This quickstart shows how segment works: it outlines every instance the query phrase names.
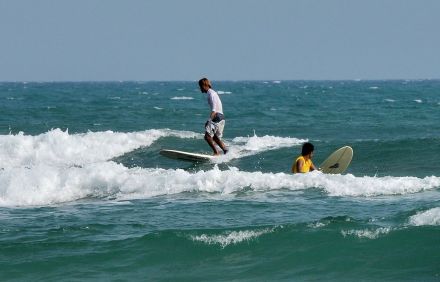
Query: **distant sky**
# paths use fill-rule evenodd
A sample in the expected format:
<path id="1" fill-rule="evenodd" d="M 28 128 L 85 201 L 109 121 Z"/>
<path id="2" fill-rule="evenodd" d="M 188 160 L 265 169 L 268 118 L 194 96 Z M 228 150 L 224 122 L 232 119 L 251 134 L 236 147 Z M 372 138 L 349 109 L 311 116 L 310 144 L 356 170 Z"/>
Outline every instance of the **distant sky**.
<path id="1" fill-rule="evenodd" d="M 44 0 L 0 0 L 0 81 L 72 81 L 113 80 L 196 80 L 203 76 L 216 80 L 271 80 L 328 79 L 399 79 L 440 78 L 440 1 L 436 0 L 344 0 L 216 0 Z"/>

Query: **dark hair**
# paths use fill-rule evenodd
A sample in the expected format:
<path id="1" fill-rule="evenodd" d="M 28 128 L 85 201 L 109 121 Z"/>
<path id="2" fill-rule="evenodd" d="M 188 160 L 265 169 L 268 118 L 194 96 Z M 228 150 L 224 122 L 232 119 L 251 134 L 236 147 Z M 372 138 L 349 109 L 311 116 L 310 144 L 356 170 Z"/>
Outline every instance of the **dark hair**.
<path id="1" fill-rule="evenodd" d="M 210 81 L 206 78 L 203 78 L 199 80 L 199 85 L 200 87 L 207 86 L 210 88 L 212 88 Z"/>
<path id="2" fill-rule="evenodd" d="M 314 150 L 314 145 L 308 142 L 307 142 L 303 144 L 302 151 L 301 155 L 304 156 L 305 156 L 313 152 Z"/>

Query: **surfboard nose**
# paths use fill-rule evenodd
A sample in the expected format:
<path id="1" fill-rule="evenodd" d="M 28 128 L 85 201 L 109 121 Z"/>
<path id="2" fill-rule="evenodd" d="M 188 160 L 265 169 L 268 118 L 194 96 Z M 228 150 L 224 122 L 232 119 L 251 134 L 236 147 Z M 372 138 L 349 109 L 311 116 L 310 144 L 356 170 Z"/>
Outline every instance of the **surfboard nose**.
<path id="1" fill-rule="evenodd" d="M 320 168 L 323 173 L 338 174 L 342 173 L 346 170 L 350 163 L 352 159 L 353 155 L 353 150 L 350 146 L 345 146 L 335 151 L 321 164 Z"/>

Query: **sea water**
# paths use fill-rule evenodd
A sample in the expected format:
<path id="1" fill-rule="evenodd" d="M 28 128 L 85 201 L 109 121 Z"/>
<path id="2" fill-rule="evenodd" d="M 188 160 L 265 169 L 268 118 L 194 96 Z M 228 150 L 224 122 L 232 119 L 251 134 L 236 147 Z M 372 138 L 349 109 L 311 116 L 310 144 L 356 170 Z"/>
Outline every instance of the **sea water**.
<path id="1" fill-rule="evenodd" d="M 82 281 L 86 280 L 189 281 L 299 281 L 303 280 L 346 281 L 393 281 L 440 281 L 440 80 L 403 81 L 245 81 L 229 82 L 213 81 L 213 87 L 220 94 L 226 120 L 224 139 L 230 152 L 211 163 L 191 163 L 168 159 L 158 154 L 162 148 L 211 153 L 203 138 L 203 126 L 209 115 L 209 107 L 196 82 L 166 82 L 0 83 L 0 281 Z M 332 151 L 349 144 L 355 152 L 352 163 L 344 175 L 327 175 L 317 172 L 300 175 L 290 174 L 291 166 L 306 140 L 315 144 L 314 164 L 318 166 Z"/>

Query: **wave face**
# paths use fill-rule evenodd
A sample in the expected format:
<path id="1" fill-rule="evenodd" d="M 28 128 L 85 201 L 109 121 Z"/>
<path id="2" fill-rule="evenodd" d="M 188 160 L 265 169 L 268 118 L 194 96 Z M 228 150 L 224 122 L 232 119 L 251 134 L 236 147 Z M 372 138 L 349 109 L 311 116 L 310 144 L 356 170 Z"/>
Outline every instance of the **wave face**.
<path id="1" fill-rule="evenodd" d="M 193 138 L 200 137 L 199 134 L 191 132 L 167 130 L 147 130 L 142 132 L 122 133 L 109 131 L 101 132 L 90 132 L 82 134 L 69 134 L 67 130 L 54 129 L 48 132 L 35 136 L 25 135 L 21 133 L 14 135 L 4 135 L 0 136 L 0 154 L 3 167 L 31 166 L 45 164 L 59 166 L 65 165 L 69 166 L 76 165 L 81 165 L 105 161 L 129 152 L 138 148 L 151 145 L 152 143 L 160 138 L 168 136 L 174 136 L 182 138 Z"/>
<path id="2" fill-rule="evenodd" d="M 438 121 L 440 81 L 268 81 L 212 82 L 221 97 L 226 121 L 224 136 L 229 152 L 209 162 L 195 163 L 169 159 L 159 154 L 161 148 L 212 154 L 204 139 L 203 125 L 210 111 L 205 98 L 195 82 L 0 83 L 0 271 L 2 280 L 23 281 L 89 280 L 216 281 L 339 280 L 436 281 L 439 276 L 440 247 L 438 243 L 440 196 L 440 125 Z M 315 144 L 313 163 L 318 166 L 336 149 L 349 144 L 354 150 L 354 157 L 347 171 L 341 175 L 329 175 L 318 172 L 294 175 L 290 171 L 292 163 L 300 153 L 304 141 Z"/>

